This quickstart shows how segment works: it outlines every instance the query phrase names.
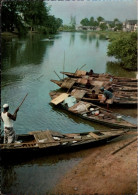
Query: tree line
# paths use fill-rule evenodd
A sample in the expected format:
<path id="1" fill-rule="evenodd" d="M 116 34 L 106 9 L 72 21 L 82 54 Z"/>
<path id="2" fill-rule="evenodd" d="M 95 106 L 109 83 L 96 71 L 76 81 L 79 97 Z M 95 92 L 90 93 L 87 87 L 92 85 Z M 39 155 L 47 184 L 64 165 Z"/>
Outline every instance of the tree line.
<path id="1" fill-rule="evenodd" d="M 125 69 L 129 70 L 133 70 L 136 71 L 137 69 L 137 34 L 136 32 L 133 32 L 129 33 L 122 33 L 117 36 L 115 36 L 111 38 L 108 46 L 108 50 L 107 52 L 108 56 L 113 56 L 117 59 L 118 59 L 119 64 Z"/>
<path id="2" fill-rule="evenodd" d="M 15 28 L 18 30 L 19 34 L 24 34 L 28 32 L 29 30 L 34 31 L 42 32 L 47 34 L 51 34 L 56 33 L 58 28 L 62 25 L 63 21 L 59 18 L 57 18 L 49 13 L 50 9 L 43 0 L 38 0 L 26 1 L 28 0 L 22 1 L 15 0 L 13 1 L 6 1 L 2 3 L 1 14 L 1 22 L 2 20 L 1 26 L 2 32 L 6 31 L 11 32 L 13 32 Z"/>
<path id="3" fill-rule="evenodd" d="M 90 17 L 90 19 L 86 18 L 82 19 L 80 22 L 81 25 L 84 26 L 91 26 L 97 28 L 95 27 L 99 27 L 101 30 L 105 30 L 109 28 L 114 28 L 114 30 L 122 30 L 122 24 L 119 20 L 119 19 L 116 18 L 112 21 L 104 21 L 106 20 L 102 17 L 101 16 L 97 17 L 96 21 L 94 18 L 95 17 Z"/>

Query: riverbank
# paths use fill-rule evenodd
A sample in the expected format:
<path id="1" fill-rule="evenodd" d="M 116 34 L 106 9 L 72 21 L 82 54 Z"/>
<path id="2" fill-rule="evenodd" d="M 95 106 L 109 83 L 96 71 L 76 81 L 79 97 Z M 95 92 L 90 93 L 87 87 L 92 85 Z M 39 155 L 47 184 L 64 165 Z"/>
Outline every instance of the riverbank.
<path id="1" fill-rule="evenodd" d="M 114 141 L 109 144 L 91 149 L 92 153 L 86 157 L 77 165 L 73 169 L 68 172 L 55 188 L 52 193 L 61 194 L 100 194 L 118 194 L 116 195 L 123 194 L 136 194 L 137 190 L 137 139 L 136 141 L 137 136 L 137 132 L 128 132 L 122 139 L 118 138 Z M 117 150 L 123 146 L 127 146 L 118 151 Z M 126 145 L 131 142 L 132 144 Z"/>

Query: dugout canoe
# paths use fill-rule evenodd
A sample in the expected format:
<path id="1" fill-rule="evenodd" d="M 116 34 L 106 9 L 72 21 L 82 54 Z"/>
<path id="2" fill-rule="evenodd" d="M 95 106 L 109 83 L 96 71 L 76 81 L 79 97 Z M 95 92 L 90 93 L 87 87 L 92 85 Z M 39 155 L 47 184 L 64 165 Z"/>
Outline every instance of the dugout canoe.
<path id="1" fill-rule="evenodd" d="M 137 125 L 131 123 L 122 118 L 119 114 L 115 113 L 112 111 L 102 108 L 101 107 L 91 103 L 84 101 L 76 101 L 78 102 L 73 105 L 74 106 L 68 107 L 67 104 L 64 104 L 64 100 L 70 95 L 66 93 L 62 93 L 61 95 L 54 96 L 54 98 L 53 100 L 51 95 L 51 100 L 50 104 L 57 106 L 59 106 L 64 109 L 73 114 L 86 120 L 97 123 L 114 128 L 135 129 L 137 128 Z"/>
<path id="2" fill-rule="evenodd" d="M 127 132 L 129 130 L 123 131 L 125 130 L 118 130 L 112 129 L 111 131 L 107 130 L 99 130 L 90 132 L 76 133 L 61 134 L 61 133 L 51 130 L 37 131 L 29 132 L 29 134 L 27 134 L 17 135 L 17 140 L 15 143 L 7 144 L 2 144 L 3 142 L 3 137 L 1 137 L 0 147 L 1 161 L 4 161 L 10 159 L 10 161 L 19 159 L 20 158 L 26 158 L 35 155 L 56 153 L 68 150 L 74 151 L 76 149 L 81 149 L 83 148 L 92 146 L 96 144 L 106 143 L 106 142 L 111 140 Z"/>
<path id="3" fill-rule="evenodd" d="M 131 106 L 136 107 L 138 102 L 138 98 L 136 96 L 132 98 L 131 98 L 129 94 L 128 95 L 126 94 L 121 93 L 123 94 L 118 93 L 120 94 L 114 94 L 114 100 L 112 106 L 113 107 L 120 106 L 122 107 L 127 106 L 125 107 Z M 92 94 L 87 92 L 86 92 L 82 98 L 82 94 L 83 95 L 81 92 L 85 90 L 78 89 L 79 90 L 75 89 L 77 91 L 77 95 L 76 95 L 72 93 L 73 89 L 70 93 L 67 94 L 74 96 L 77 100 L 86 101 L 84 102 L 89 102 L 100 105 L 107 105 L 103 103 L 101 103 L 99 99 L 93 99 L 90 97 L 88 97 Z M 56 98 L 57 96 L 62 94 L 63 92 L 62 90 L 62 93 L 59 89 L 59 91 L 52 91 L 49 93 L 52 99 Z M 80 90 L 80 95 L 79 93 Z M 137 95 L 136 93 L 135 95 Z"/>
<path id="4" fill-rule="evenodd" d="M 94 73 L 91 75 L 87 74 L 87 73 L 86 71 L 78 70 L 74 73 L 68 72 L 60 72 L 60 73 L 65 75 L 71 78 L 79 78 L 83 77 L 88 76 L 96 78 L 104 78 L 102 79 L 106 78 L 110 78 L 117 79 L 119 83 L 120 82 L 138 82 L 138 79 L 133 78 L 119 77 L 111 75 L 107 73 L 101 73 L 103 74 L 98 73 Z"/>
<path id="5" fill-rule="evenodd" d="M 58 85 L 59 87 L 63 88 L 72 89 L 70 88 L 80 87 L 88 89 L 93 89 L 97 91 L 100 91 L 100 89 L 103 85 L 107 90 L 111 88 L 113 88 L 111 89 L 115 92 L 121 91 L 124 92 L 122 91 L 129 92 L 137 92 L 138 90 L 138 86 L 136 85 L 129 85 L 129 82 L 126 82 L 126 86 L 124 82 L 121 86 L 121 84 L 108 81 L 98 80 L 89 80 L 89 86 L 87 82 L 88 82 L 88 78 L 78 78 L 80 79 L 74 78 L 66 78 L 62 80 L 52 80 L 54 79 L 50 80 L 50 81 Z"/>
<path id="6" fill-rule="evenodd" d="M 138 101 L 137 92 L 129 92 L 119 91 L 117 92 L 113 92 L 114 96 L 114 100 L 112 106 L 137 106 Z M 69 91 L 68 90 L 68 94 L 74 96 L 76 99 L 84 101 L 89 102 L 100 105 L 106 105 L 102 103 L 101 103 L 99 98 L 95 99 L 91 98 L 92 92 L 92 90 L 84 88 L 78 87 L 74 87 L 74 89 Z M 52 98 L 55 96 L 56 97 L 58 95 L 62 94 L 62 93 L 67 91 L 65 90 L 59 90 L 57 91 L 52 91 L 49 93 Z M 98 98 L 98 94 L 97 92 L 97 96 Z"/>

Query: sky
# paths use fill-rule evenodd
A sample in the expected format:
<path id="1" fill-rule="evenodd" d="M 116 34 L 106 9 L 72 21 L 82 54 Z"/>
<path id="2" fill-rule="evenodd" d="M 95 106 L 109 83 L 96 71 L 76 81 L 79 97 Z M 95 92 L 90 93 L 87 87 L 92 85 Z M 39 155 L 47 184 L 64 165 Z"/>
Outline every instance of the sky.
<path id="1" fill-rule="evenodd" d="M 50 0 L 45 2 L 48 4 L 46 5 L 51 6 L 50 15 L 55 15 L 55 17 L 60 18 L 63 20 L 63 24 L 69 24 L 70 22 L 70 17 L 72 16 L 76 16 L 76 21 L 79 26 L 80 22 L 83 18 L 88 18 L 89 20 L 92 15 L 95 19 L 99 16 L 102 16 L 105 20 L 110 21 L 116 18 L 123 22 L 127 19 L 129 20 L 136 19 L 137 19 L 137 10 L 138 0 L 80 0 L 82 1 L 74 0 L 75 1 L 69 0 L 65 0 L 61 1 L 57 0 Z"/>

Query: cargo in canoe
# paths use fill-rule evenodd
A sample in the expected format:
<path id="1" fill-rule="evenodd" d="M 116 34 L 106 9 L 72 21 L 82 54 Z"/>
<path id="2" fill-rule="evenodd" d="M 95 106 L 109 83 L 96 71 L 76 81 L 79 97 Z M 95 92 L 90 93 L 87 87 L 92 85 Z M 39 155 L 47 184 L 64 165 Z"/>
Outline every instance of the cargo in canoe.
<path id="1" fill-rule="evenodd" d="M 125 107 L 130 106 L 136 107 L 138 102 L 138 100 L 137 93 L 133 93 L 133 94 L 129 92 L 116 92 L 112 93 L 114 94 L 114 100 L 112 106 L 113 107 L 120 106 L 122 107 L 127 106 Z M 99 96 L 96 92 L 96 98 L 92 98 L 92 90 L 88 90 L 79 87 L 75 88 L 69 92 L 68 93 L 68 94 L 73 96 L 78 100 L 80 100 L 93 103 L 95 104 L 102 105 L 103 105 L 103 106 L 107 104 L 105 104 L 100 101 L 100 93 Z M 62 94 L 63 92 L 63 91 L 60 90 L 56 91 L 51 91 L 50 93 L 50 97 L 51 95 L 52 99 L 58 95 Z M 64 92 L 66 92 L 65 90 Z"/>
<path id="2" fill-rule="evenodd" d="M 124 119 L 118 114 L 106 109 L 100 107 L 94 104 L 88 102 L 82 101 L 76 101 L 73 106 L 69 107 L 67 102 L 71 102 L 71 99 L 66 100 L 68 99 L 66 98 L 64 102 L 62 97 L 61 100 L 62 101 L 58 101 L 58 104 L 57 103 L 55 104 L 56 101 L 54 100 L 58 99 L 59 100 L 62 95 L 63 94 L 55 96 L 54 95 L 54 99 L 50 102 L 54 105 L 59 106 L 73 114 L 77 116 L 90 121 L 93 122 L 99 123 L 103 125 L 108 126 L 115 128 L 123 128 L 132 129 L 136 129 L 137 127 L 136 125 L 129 122 Z M 67 98 L 72 98 L 73 96 L 69 97 Z M 51 99 L 53 98 L 51 95 Z"/>
<path id="3" fill-rule="evenodd" d="M 79 133 L 74 133 L 62 134 L 58 132 L 50 130 L 45 130 L 43 131 L 35 131 L 31 132 L 28 134 L 19 135 L 17 136 L 17 140 L 15 143 L 7 144 L 2 144 L 3 142 L 3 137 L 1 137 L 0 149 L 1 157 L 1 161 L 3 162 L 6 160 L 10 162 L 16 160 L 14 161 L 19 160 L 24 158 L 28 158 L 42 154 L 43 155 L 55 153 L 56 154 L 59 152 L 70 150 L 74 151 L 75 149 L 79 149 L 92 146 L 92 145 L 104 143 L 123 134 L 128 131 L 120 130 L 113 130 L 109 131 L 105 130 L 89 132 Z"/>
<path id="4" fill-rule="evenodd" d="M 93 89 L 98 91 L 96 92 L 100 91 L 100 88 L 103 87 L 108 90 L 111 89 L 115 92 L 121 91 L 128 92 L 137 92 L 138 88 L 137 83 L 134 82 L 132 86 L 130 82 L 123 82 L 122 84 L 120 83 L 107 81 L 108 80 L 99 80 L 84 78 L 66 78 L 62 80 L 52 80 L 50 81 L 56 84 L 60 87 L 62 88 L 71 89 L 76 87 L 80 87 L 88 89 Z"/>

